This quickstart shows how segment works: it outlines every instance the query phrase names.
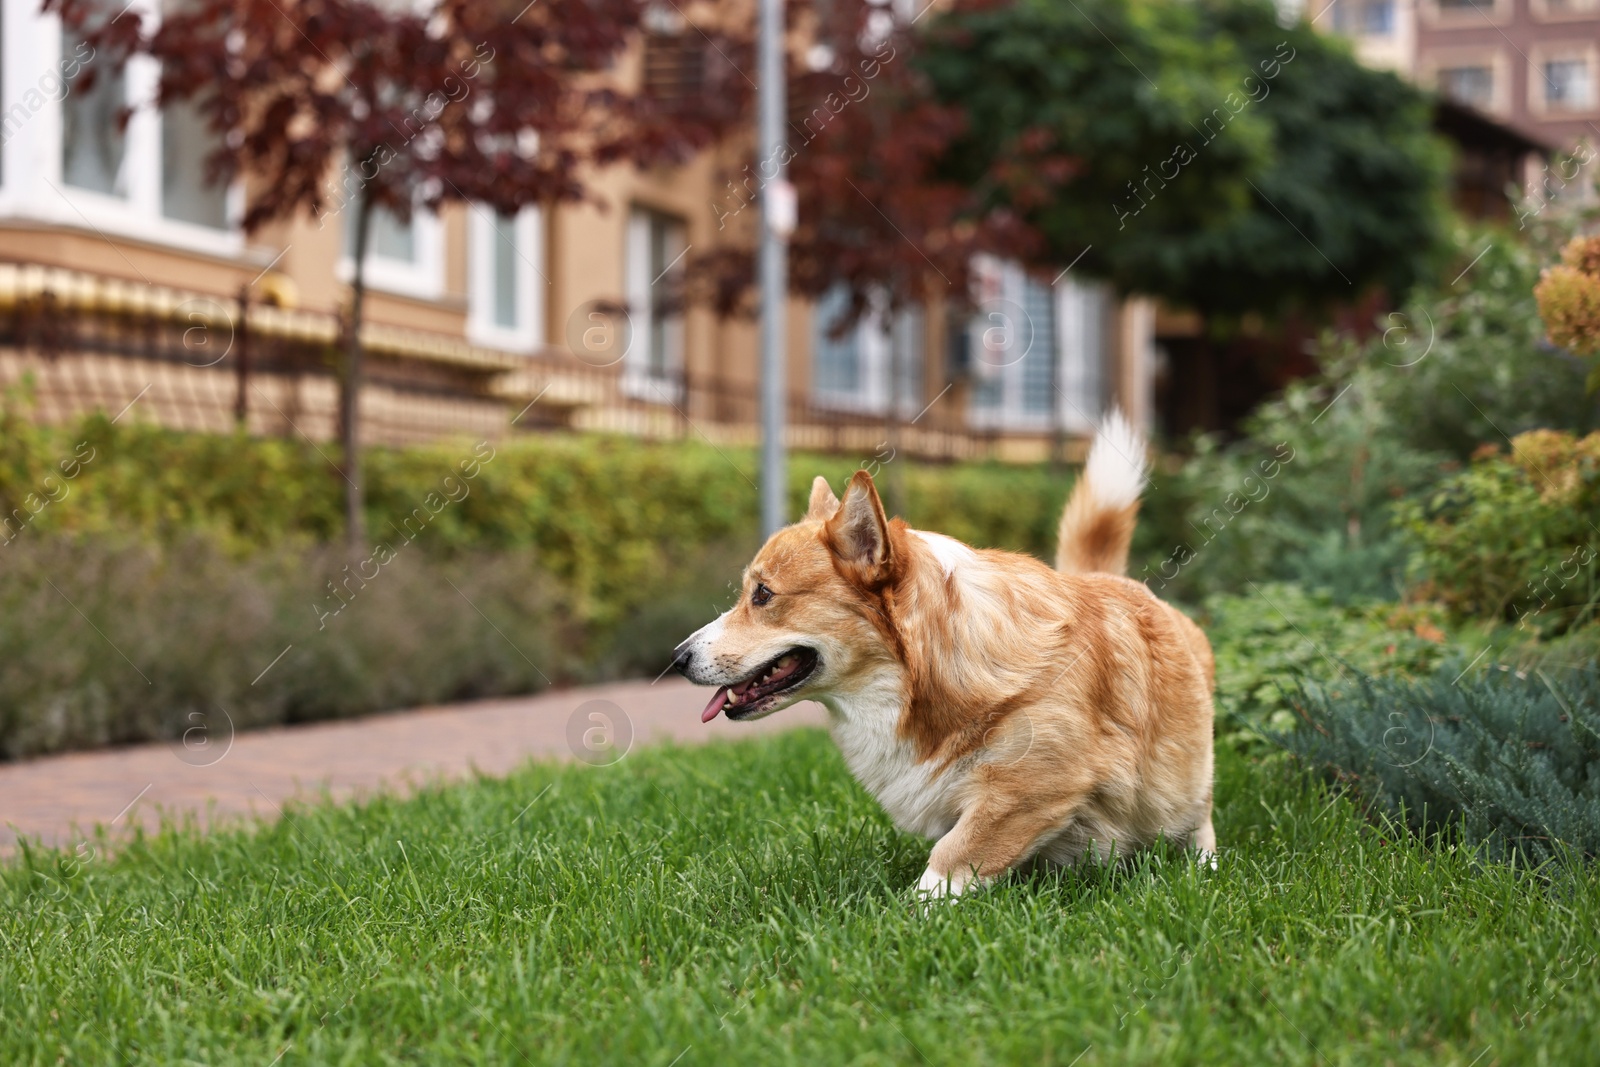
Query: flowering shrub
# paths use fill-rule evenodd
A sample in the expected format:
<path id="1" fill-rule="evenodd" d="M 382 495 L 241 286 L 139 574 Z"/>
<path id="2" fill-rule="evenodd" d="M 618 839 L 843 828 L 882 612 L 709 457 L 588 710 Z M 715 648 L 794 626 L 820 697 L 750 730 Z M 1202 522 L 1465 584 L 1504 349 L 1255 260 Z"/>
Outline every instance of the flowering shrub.
<path id="1" fill-rule="evenodd" d="M 1534 291 L 1551 342 L 1577 355 L 1590 356 L 1600 354 L 1600 237 L 1577 237 L 1563 249 L 1561 264 L 1546 269 Z M 1600 363 L 1590 376 L 1590 392 L 1595 391 Z"/>
<path id="2" fill-rule="evenodd" d="M 1462 613 L 1525 621 L 1544 633 L 1559 632 L 1592 618 L 1597 601 L 1596 553 L 1600 546 L 1595 520 L 1600 519 L 1600 432 L 1583 437 L 1551 430 L 1537 430 L 1513 437 L 1509 452 L 1484 445 L 1468 469 L 1445 480 L 1426 498 L 1402 502 L 1399 516 L 1417 551 L 1412 563 L 1421 594 Z"/>

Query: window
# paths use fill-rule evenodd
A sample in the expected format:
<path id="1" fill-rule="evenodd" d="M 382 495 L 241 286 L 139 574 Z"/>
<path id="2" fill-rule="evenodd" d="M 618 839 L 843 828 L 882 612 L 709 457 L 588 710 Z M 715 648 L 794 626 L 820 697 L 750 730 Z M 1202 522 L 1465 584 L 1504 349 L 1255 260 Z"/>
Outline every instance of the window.
<path id="1" fill-rule="evenodd" d="M 1535 16 L 1544 19 L 1568 19 L 1593 17 L 1597 8 L 1596 0 L 1533 0 L 1530 6 Z"/>
<path id="2" fill-rule="evenodd" d="M 1067 431 L 1087 434 L 1094 430 L 1104 409 L 1109 383 L 1107 362 L 1115 304 L 1108 290 L 1102 286 L 1082 285 L 1068 281 L 1056 286 L 1059 394 L 1061 426 Z"/>
<path id="3" fill-rule="evenodd" d="M 1361 9 L 1361 33 L 1376 36 L 1388 35 L 1393 32 L 1394 14 L 1394 6 L 1392 0 L 1365 0 Z"/>
<path id="4" fill-rule="evenodd" d="M 170 106 L 162 112 L 162 213 L 164 217 L 220 229 L 227 227 L 227 190 L 226 184 L 207 182 L 205 160 L 217 143 L 198 109 L 191 103 L 184 102 Z"/>
<path id="5" fill-rule="evenodd" d="M 705 39 L 689 32 L 686 19 L 673 7 L 652 3 L 643 14 L 642 87 L 645 96 L 669 105 L 677 105 L 700 96 L 704 90 L 706 77 Z"/>
<path id="6" fill-rule="evenodd" d="M 665 400 L 677 398 L 683 362 L 684 328 L 682 309 L 682 261 L 687 251 L 686 228 L 681 219 L 637 206 L 630 212 L 626 234 L 625 281 L 631 341 L 624 359 L 624 387 L 646 399 Z"/>
<path id="7" fill-rule="evenodd" d="M 1480 65 L 1443 68 L 1438 73 L 1438 87 L 1442 95 L 1454 101 L 1488 111 L 1493 103 L 1494 89 L 1493 71 L 1490 67 Z"/>
<path id="8" fill-rule="evenodd" d="M 968 328 L 967 344 L 973 378 L 971 419 L 975 425 L 1003 428 L 1061 428 L 1082 433 L 1093 427 L 1103 408 L 1111 300 L 1104 289 L 1069 280 L 1053 285 L 1025 273 L 1019 265 L 985 258 L 977 266 L 981 309 Z"/>
<path id="9" fill-rule="evenodd" d="M 896 401 L 903 419 L 914 417 L 921 408 L 924 385 L 924 316 L 920 308 L 907 308 L 891 316 L 871 310 L 837 337 L 834 331 L 850 308 L 848 288 L 836 285 L 817 301 L 812 320 L 814 334 L 812 393 L 819 406 L 863 412 L 887 413 Z"/>
<path id="10" fill-rule="evenodd" d="M 160 113 L 149 106 L 156 94 L 161 69 L 147 56 L 132 56 L 120 70 L 113 70 L 53 14 L 40 13 L 37 5 L 8 0 L 0 48 L 0 66 L 8 73 L 3 160 L 6 212 L 14 216 L 216 256 L 235 257 L 243 250 L 243 237 L 229 226 L 242 188 L 206 182 L 204 161 L 212 142 L 203 120 L 192 107 L 176 106 Z M 135 0 L 128 11 L 143 18 L 146 31 L 159 19 L 163 5 L 156 0 Z M 125 127 L 117 121 L 123 108 L 131 108 Z M 121 4 L 103 10 L 107 16 L 120 10 Z M 92 86 L 83 83 L 91 70 L 95 76 Z"/>
<path id="11" fill-rule="evenodd" d="M 96 76 L 92 88 L 73 87 L 62 100 L 62 180 L 67 186 L 113 196 L 128 196 L 127 137 L 117 123 L 118 112 L 127 102 L 126 70 L 112 72 L 104 64 L 91 61 L 83 66 L 83 75 L 93 70 Z M 71 63 L 83 43 L 80 37 L 62 33 L 62 64 Z"/>
<path id="12" fill-rule="evenodd" d="M 414 218 L 403 221 L 393 212 L 386 208 L 379 207 L 370 212 L 368 236 L 368 255 L 410 264 L 416 262 L 417 248 Z M 352 211 L 350 227 L 350 239 L 354 248 L 356 215 Z"/>
<path id="13" fill-rule="evenodd" d="M 437 297 L 442 289 L 443 233 L 439 217 L 418 205 L 407 221 L 402 221 L 394 212 L 382 207 L 374 208 L 370 216 L 365 274 L 368 286 L 382 291 L 428 299 Z M 358 190 L 353 190 L 347 200 L 337 205 L 344 222 L 344 253 L 338 268 L 341 280 L 348 281 L 353 277 L 353 259 L 359 203 Z"/>
<path id="14" fill-rule="evenodd" d="M 1573 58 L 1546 61 L 1543 66 L 1545 103 L 1549 108 L 1563 110 L 1583 110 L 1592 106 L 1592 87 L 1588 61 L 1581 58 Z"/>
<path id="15" fill-rule="evenodd" d="M 476 342 L 517 350 L 536 347 L 543 333 L 543 301 L 545 281 L 538 267 L 541 242 L 541 217 L 537 208 L 529 208 L 514 216 L 506 216 L 473 204 L 469 224 L 469 330 Z"/>
<path id="16" fill-rule="evenodd" d="M 372 209 L 368 220 L 367 249 L 368 257 L 415 265 L 418 245 L 416 231 L 418 216 L 414 212 L 410 219 L 402 221 L 392 210 L 378 205 Z M 358 188 L 343 202 L 337 205 L 344 219 L 345 255 L 350 256 L 356 247 L 360 201 Z"/>
<path id="17" fill-rule="evenodd" d="M 836 286 L 825 293 L 816 305 L 813 316 L 815 338 L 812 377 L 813 392 L 818 399 L 824 401 L 852 400 L 863 395 L 866 378 L 863 374 L 863 349 L 870 348 L 880 331 L 863 322 L 858 322 L 845 329 L 841 337 L 834 334 L 848 310 L 848 290 L 842 286 Z"/>
<path id="18" fill-rule="evenodd" d="M 1423 0 L 1418 9 L 1425 22 L 1435 24 L 1442 23 L 1452 27 L 1499 25 L 1507 22 L 1512 18 L 1514 0 Z"/>

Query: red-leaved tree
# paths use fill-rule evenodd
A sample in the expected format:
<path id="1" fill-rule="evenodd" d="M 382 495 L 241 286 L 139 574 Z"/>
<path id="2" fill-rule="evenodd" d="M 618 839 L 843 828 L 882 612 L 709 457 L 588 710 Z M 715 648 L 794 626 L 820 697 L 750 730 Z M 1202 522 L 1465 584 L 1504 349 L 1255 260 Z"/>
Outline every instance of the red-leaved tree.
<path id="1" fill-rule="evenodd" d="M 761 192 L 782 161 L 798 197 L 798 223 L 789 243 L 791 290 L 813 298 L 838 285 L 847 287 L 852 303 L 840 330 L 874 304 L 881 309 L 919 303 L 936 294 L 959 303 L 967 300 L 973 256 L 989 250 L 1024 259 L 1039 249 L 1038 237 L 1009 210 L 990 208 L 984 189 L 946 177 L 945 157 L 967 127 L 963 111 L 939 103 L 913 61 L 919 32 L 916 15 L 894 14 L 892 6 L 865 0 L 837 0 L 829 5 L 788 4 L 789 40 L 807 42 L 789 57 L 787 139 L 776 155 L 751 158 L 723 191 L 715 209 L 733 238 L 696 262 L 708 298 L 723 314 L 746 308 L 753 276 L 753 250 L 746 206 L 754 217 Z M 1036 162 L 1050 176 L 1071 164 L 1051 157 Z M 1009 184 L 1024 186 L 1032 176 L 1019 173 L 1006 176 Z"/>
<path id="2" fill-rule="evenodd" d="M 427 8 L 362 0 L 185 0 L 156 22 L 126 11 L 111 18 L 105 0 L 46 0 L 45 5 L 92 44 L 103 68 L 115 69 L 138 53 L 160 62 L 156 107 L 187 100 L 197 107 L 217 140 L 205 166 L 210 182 L 243 181 L 247 202 L 240 225 L 250 233 L 268 222 L 307 214 L 322 219 L 351 212 L 354 268 L 339 375 L 347 532 L 353 548 L 364 541 L 358 420 L 365 260 L 373 213 L 381 207 L 403 220 L 448 201 L 475 202 L 507 215 L 532 204 L 588 199 L 585 178 L 608 164 L 657 165 L 684 162 L 745 107 L 739 92 L 656 98 L 618 83 L 616 61 L 637 38 L 646 0 L 440 0 Z"/>
<path id="3" fill-rule="evenodd" d="M 948 157 L 968 127 L 964 110 L 940 103 L 914 60 L 922 29 L 918 16 L 872 0 L 837 0 L 825 5 L 788 2 L 789 43 L 786 138 L 776 152 L 751 157 L 724 188 L 714 208 L 726 236 L 722 244 L 694 260 L 690 272 L 700 287 L 690 295 L 710 302 L 720 314 L 750 313 L 757 218 L 763 190 L 783 166 L 797 196 L 797 225 L 789 240 L 789 285 L 792 293 L 815 299 L 838 287 L 849 295 L 844 313 L 820 326 L 841 337 L 869 312 L 887 313 L 942 298 L 947 308 L 963 309 L 975 302 L 972 273 L 978 253 L 990 252 L 1027 260 L 1043 249 L 1037 234 L 1008 206 L 996 207 L 985 185 L 951 179 Z M 1047 145 L 1023 166 L 996 173 L 991 180 L 1027 197 L 1043 178 L 1058 178 L 1071 164 L 1050 154 Z M 884 445 L 898 450 L 907 399 L 896 395 L 886 410 Z M 905 507 L 904 464 L 891 466 L 884 488 L 892 510 Z M 898 353 L 889 377 L 896 392 L 903 378 Z"/>

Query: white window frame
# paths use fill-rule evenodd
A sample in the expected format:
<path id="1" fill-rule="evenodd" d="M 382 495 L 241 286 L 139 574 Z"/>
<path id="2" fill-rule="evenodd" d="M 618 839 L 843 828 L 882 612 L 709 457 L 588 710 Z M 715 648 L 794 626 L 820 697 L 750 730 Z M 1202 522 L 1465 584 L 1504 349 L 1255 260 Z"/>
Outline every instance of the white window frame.
<path id="1" fill-rule="evenodd" d="M 1109 287 L 1099 284 L 1086 284 L 1067 278 L 1056 283 L 1054 289 L 1056 336 L 1055 404 L 1059 426 L 1068 433 L 1089 434 L 1095 431 L 1107 405 L 1112 365 L 1112 345 L 1115 327 L 1115 299 Z"/>
<path id="2" fill-rule="evenodd" d="M 1433 49 L 1427 57 L 1419 81 L 1436 92 L 1440 92 L 1439 75 L 1443 70 L 1466 67 L 1487 67 L 1491 70 L 1492 87 L 1491 98 L 1487 107 L 1480 109 L 1491 116 L 1504 117 L 1510 115 L 1512 102 L 1511 83 L 1512 66 L 1507 51 L 1492 44 L 1479 47 L 1461 47 Z M 1463 106 L 1474 107 L 1471 103 L 1455 101 Z"/>
<path id="3" fill-rule="evenodd" d="M 856 345 L 858 377 L 853 389 L 820 383 L 818 369 L 822 345 L 837 320 L 834 310 L 824 305 L 833 301 L 825 298 L 811 305 L 812 341 L 811 400 L 820 408 L 854 413 L 887 414 L 896 399 L 903 417 L 912 417 L 921 409 L 922 371 L 926 361 L 924 347 L 925 311 L 919 307 L 903 308 L 891 316 L 875 302 L 839 339 Z M 896 348 L 902 352 L 900 381 L 894 382 Z"/>
<path id="4" fill-rule="evenodd" d="M 1592 43 L 1572 42 L 1541 42 L 1530 48 L 1528 86 L 1528 106 L 1534 116 L 1553 120 L 1566 119 L 1579 119 L 1595 115 L 1600 109 L 1600 49 Z M 1545 74 L 1546 63 L 1563 61 L 1583 62 L 1587 70 L 1588 82 L 1588 100 L 1581 105 L 1572 107 L 1552 105 L 1547 96 L 1549 87 Z"/>
<path id="5" fill-rule="evenodd" d="M 1044 333 L 1017 319 L 1023 312 L 1023 288 L 1028 276 L 1019 263 L 984 255 L 973 262 L 980 310 L 968 326 L 969 367 L 975 378 L 999 379 L 1001 396 L 999 405 L 979 403 L 976 389 L 968 403 L 968 421 L 974 428 L 1036 432 L 1058 428 L 1070 433 L 1090 433 L 1103 413 L 1110 383 L 1114 332 L 1114 303 L 1107 287 L 1063 278 L 1050 287 L 1054 332 Z M 1032 409 L 1025 405 L 1026 378 L 1024 364 L 1042 342 L 1052 346 L 1052 400 L 1048 410 Z M 1029 344 L 1023 355 L 1005 357 L 1001 365 L 983 359 L 987 335 L 998 337 L 1002 344 Z"/>
<path id="6" fill-rule="evenodd" d="M 366 257 L 364 279 L 369 290 L 427 300 L 436 300 L 443 294 L 444 226 L 438 215 L 419 205 L 413 209 L 411 217 L 414 256 L 409 260 L 388 257 L 369 249 Z M 354 196 L 337 211 L 322 218 L 323 225 L 338 225 L 341 238 L 341 252 L 336 268 L 336 277 L 347 285 L 353 283 L 355 271 L 352 250 L 344 245 L 344 236 L 350 223 L 343 218 L 343 212 L 356 210 Z"/>
<path id="7" fill-rule="evenodd" d="M 516 275 L 514 282 L 516 325 L 508 328 L 496 321 L 494 259 L 498 227 L 502 225 L 492 208 L 478 204 L 469 204 L 468 246 L 469 338 L 478 344 L 515 351 L 528 351 L 538 346 L 545 332 L 545 276 L 541 267 L 544 245 L 542 212 L 536 207 L 524 208 L 511 222 L 514 231 L 511 235 L 517 252 L 513 265 Z"/>
<path id="8" fill-rule="evenodd" d="M 668 320 L 664 334 L 666 351 L 658 369 L 651 350 L 654 312 L 651 290 L 661 278 L 651 277 L 650 228 L 654 218 L 674 222 L 682 245 L 668 259 L 668 266 L 663 274 L 682 270 L 683 253 L 688 247 L 687 222 L 679 216 L 640 204 L 630 206 L 624 229 L 624 292 L 629 329 L 628 345 L 622 360 L 623 373 L 621 387 L 625 394 L 653 403 L 676 403 L 682 398 L 686 350 L 686 317 L 682 310 Z"/>
<path id="9" fill-rule="evenodd" d="M 67 186 L 63 178 L 64 95 L 51 96 L 46 89 L 62 71 L 63 28 L 57 15 L 41 15 L 34 0 L 0 0 L 4 22 L 3 53 L 0 57 L 0 115 L 21 108 L 24 115 L 0 150 L 0 216 L 33 220 L 108 237 L 113 235 L 225 258 L 236 258 L 245 248 L 244 236 L 236 227 L 244 206 L 244 183 L 233 181 L 226 192 L 227 227 L 220 229 L 166 217 L 162 212 L 162 118 L 151 106 L 159 81 L 159 65 L 147 57 L 131 57 L 125 68 L 127 100 L 134 110 L 125 134 L 124 172 L 127 176 L 127 195 L 122 197 Z M 158 0 L 135 0 L 130 9 L 148 20 L 160 19 Z"/>

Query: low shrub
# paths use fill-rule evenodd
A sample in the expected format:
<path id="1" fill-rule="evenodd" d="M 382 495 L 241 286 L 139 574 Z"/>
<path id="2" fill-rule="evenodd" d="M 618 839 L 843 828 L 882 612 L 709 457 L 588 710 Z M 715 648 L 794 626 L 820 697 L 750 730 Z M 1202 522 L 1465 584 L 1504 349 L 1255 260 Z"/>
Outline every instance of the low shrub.
<path id="1" fill-rule="evenodd" d="M 245 560 L 233 559 L 202 539 L 169 548 L 86 539 L 36 538 L 12 544 L 0 576 L 0 757 L 13 759 L 66 749 L 138 741 L 216 735 L 218 731 L 347 716 L 384 709 L 536 690 L 578 676 L 577 637 L 567 622 L 560 588 L 525 555 L 469 553 L 447 560 L 403 552 L 366 583 L 343 574 L 343 557 L 329 549 L 262 551 Z M 337 599 L 327 583 L 340 579 Z"/>
<path id="2" fill-rule="evenodd" d="M 1593 618 L 1600 595 L 1596 572 L 1597 521 L 1600 517 L 1600 432 L 1583 438 L 1548 430 L 1518 434 L 1507 453 L 1486 445 L 1468 469 L 1446 479 L 1426 498 L 1404 502 L 1397 513 L 1416 549 L 1412 570 L 1421 595 L 1441 602 L 1457 613 L 1520 621 L 1545 635 L 1561 632 Z"/>
<path id="3" fill-rule="evenodd" d="M 1197 616 L 1211 641 L 1216 663 L 1216 692 L 1219 740 L 1249 747 L 1262 746 L 1270 735 L 1287 729 L 1295 722 L 1289 699 L 1296 691 L 1299 677 L 1336 680 L 1351 666 L 1374 673 L 1403 677 L 1425 675 L 1478 640 L 1477 634 L 1447 632 L 1440 612 L 1375 602 L 1337 603 L 1326 590 L 1308 590 L 1288 583 L 1263 583 L 1247 594 L 1210 596 Z"/>
<path id="4" fill-rule="evenodd" d="M 1402 589 L 1404 555 L 1389 513 L 1394 501 L 1436 480 L 1444 456 L 1414 451 L 1397 441 L 1389 414 L 1371 393 L 1371 374 L 1364 371 L 1334 389 L 1325 382 L 1295 383 L 1246 420 L 1247 437 L 1225 446 L 1207 437 L 1197 441 L 1192 459 L 1154 477 L 1130 572 L 1164 597 L 1199 602 L 1209 595 L 1246 589 L 1249 581 L 1288 581 L 1325 588 L 1341 599 L 1395 599 Z"/>
<path id="5" fill-rule="evenodd" d="M 0 755 L 13 758 L 69 748 L 180 736 L 194 717 L 228 717 L 239 727 L 336 717 L 437 701 L 533 691 L 547 684 L 657 675 L 677 642 L 729 604 L 742 567 L 759 545 L 754 454 L 682 442 L 653 444 L 625 438 L 540 434 L 498 443 L 449 442 L 423 448 L 373 449 L 366 455 L 369 549 L 353 564 L 342 546 L 340 477 L 322 450 L 293 440 L 181 433 L 96 415 L 73 427 L 36 426 L 16 404 L 0 410 L 0 505 L 8 525 L 0 535 Z M 892 458 L 879 476 L 903 490 L 912 522 L 983 544 L 1052 554 L 1055 522 L 1073 475 L 1053 469 L 976 465 L 932 467 Z M 791 462 L 792 509 L 799 514 L 813 476 L 821 472 L 841 489 L 859 460 L 800 455 Z M 250 680 L 289 645 L 295 647 L 255 686 Z"/>
<path id="6" fill-rule="evenodd" d="M 1560 264 L 1547 268 L 1542 274 L 1535 295 L 1551 341 L 1576 355 L 1592 357 L 1600 353 L 1600 236 L 1574 237 L 1563 250 Z M 1600 373 L 1591 366 L 1588 382 L 1592 385 L 1600 384 Z"/>
<path id="7" fill-rule="evenodd" d="M 366 453 L 366 523 L 376 552 L 405 545 L 440 557 L 463 551 L 531 552 L 570 593 L 568 607 L 582 623 L 608 627 L 651 605 L 667 571 L 693 571 L 709 546 L 754 546 L 759 528 L 754 452 L 685 442 L 651 443 L 623 437 L 539 434 L 496 443 L 451 442 L 403 449 L 373 448 Z M 0 508 L 6 541 L 43 534 L 94 535 L 172 545 L 202 535 L 240 559 L 266 548 L 333 543 L 342 539 L 340 476 L 323 449 L 292 439 L 182 433 L 141 424 L 131 415 L 116 425 L 98 414 L 73 427 L 40 427 L 27 419 L 25 405 L 15 401 L 0 413 Z M 931 467 L 900 458 L 879 469 L 884 480 L 904 484 L 908 520 L 978 544 L 1053 555 L 1055 523 L 1074 476 L 1052 468 L 988 464 Z M 791 513 L 802 513 L 812 478 L 820 472 L 840 488 L 862 459 L 796 455 L 790 465 Z M 717 590 L 738 573 L 742 551 L 724 556 L 726 576 L 714 582 Z"/>
<path id="8" fill-rule="evenodd" d="M 1380 333 L 1358 354 L 1361 361 L 1379 372 L 1375 384 L 1377 400 L 1392 414 L 1394 434 L 1410 449 L 1441 453 L 1464 463 L 1482 444 L 1504 445 L 1508 436 L 1544 427 L 1585 433 L 1600 427 L 1600 406 L 1585 387 L 1588 362 L 1548 342 L 1535 293 L 1541 267 L 1555 257 L 1562 231 L 1556 228 L 1527 239 L 1507 231 L 1465 229 L 1459 234 L 1457 259 L 1435 287 L 1377 322 Z"/>
<path id="9" fill-rule="evenodd" d="M 1293 697 L 1304 722 L 1280 738 L 1303 762 L 1355 788 L 1373 808 L 1425 835 L 1454 835 L 1491 856 L 1537 864 L 1551 859 L 1600 854 L 1600 677 L 1592 670 L 1571 673 L 1559 688 L 1543 673 L 1530 677 L 1503 670 L 1463 679 L 1454 664 L 1423 680 L 1360 676 L 1338 686 L 1306 682 Z"/>
<path id="10" fill-rule="evenodd" d="M 1159 472 L 1151 485 L 1131 572 L 1168 595 L 1199 603 L 1209 594 L 1241 590 L 1247 580 L 1284 580 L 1327 589 L 1339 598 L 1396 599 L 1407 589 L 1409 540 L 1394 508 L 1397 501 L 1419 498 L 1486 444 L 1505 444 L 1505 436 L 1543 427 L 1582 433 L 1598 426 L 1596 398 L 1585 391 L 1585 362 L 1547 343 L 1532 290 L 1550 249 L 1503 232 L 1464 230 L 1458 234 L 1458 264 L 1403 309 L 1381 317 L 1367 341 L 1325 338 L 1320 348 L 1321 377 L 1292 384 L 1252 413 L 1237 441 L 1204 436 L 1188 444 L 1189 460 Z"/>

